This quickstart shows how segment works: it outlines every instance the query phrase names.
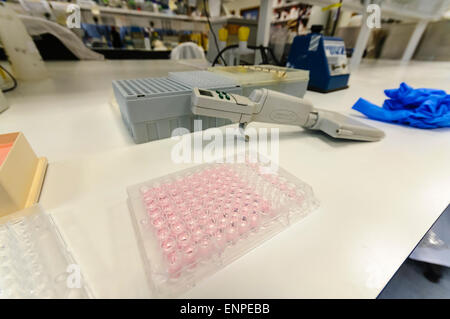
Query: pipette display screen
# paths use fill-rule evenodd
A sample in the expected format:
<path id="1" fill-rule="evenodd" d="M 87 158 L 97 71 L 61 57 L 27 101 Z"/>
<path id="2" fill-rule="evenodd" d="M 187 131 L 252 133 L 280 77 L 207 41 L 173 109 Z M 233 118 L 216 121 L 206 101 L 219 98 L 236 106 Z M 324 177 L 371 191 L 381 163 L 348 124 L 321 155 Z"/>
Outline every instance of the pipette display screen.
<path id="1" fill-rule="evenodd" d="M 213 95 L 210 91 L 204 90 L 199 89 L 200 96 L 201 95 L 206 96 L 213 97 Z"/>

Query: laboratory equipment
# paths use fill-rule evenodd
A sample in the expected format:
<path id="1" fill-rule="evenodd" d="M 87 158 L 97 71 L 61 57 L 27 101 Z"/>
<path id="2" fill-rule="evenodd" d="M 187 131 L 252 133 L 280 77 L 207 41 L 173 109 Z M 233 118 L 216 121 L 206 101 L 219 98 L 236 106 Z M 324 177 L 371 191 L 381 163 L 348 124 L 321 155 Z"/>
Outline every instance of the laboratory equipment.
<path id="1" fill-rule="evenodd" d="M 195 88 L 192 92 L 192 112 L 198 115 L 222 117 L 240 123 L 240 127 L 243 131 L 246 125 L 252 121 L 296 125 L 302 126 L 303 128 L 322 131 L 335 138 L 368 141 L 378 141 L 384 137 L 384 132 L 336 112 L 317 109 L 307 100 L 282 93 L 273 91 L 266 89 L 258 89 L 253 91 L 249 98 L 235 94 L 228 93 L 216 90 L 216 91 Z"/>
<path id="2" fill-rule="evenodd" d="M 450 95 L 443 90 L 422 88 L 414 89 L 402 81 L 398 89 L 388 89 L 384 91 L 388 99 L 386 99 L 381 107 L 373 104 L 362 98 L 361 98 L 354 104 L 353 109 L 357 110 L 370 118 L 381 121 L 412 126 L 417 128 L 430 129 L 444 127 L 450 127 Z"/>
<path id="3" fill-rule="evenodd" d="M 119 106 L 123 121 L 136 143 L 143 143 L 154 140 L 170 137 L 174 129 L 181 127 L 193 131 L 193 121 L 201 118 L 203 129 L 229 124 L 229 121 L 212 117 L 202 117 L 194 116 L 190 110 L 190 95 L 193 87 L 197 86 L 202 87 L 218 89 L 229 92 L 241 93 L 239 86 L 229 79 L 206 71 L 191 71 L 193 72 L 170 73 L 168 77 L 125 80 L 113 81 L 114 93 Z"/>
<path id="4" fill-rule="evenodd" d="M 189 42 L 185 42 L 180 44 L 179 44 L 174 48 L 172 50 L 170 54 L 170 58 L 171 60 L 192 59 L 200 59 L 204 60 L 205 56 L 203 48 L 196 44 L 197 43 Z"/>
<path id="5" fill-rule="evenodd" d="M 219 30 L 219 34 L 222 33 L 222 39 L 219 46 L 219 52 L 212 61 L 213 68 L 220 60 L 225 65 L 241 65 L 240 60 L 241 56 L 248 56 L 257 52 L 259 52 L 262 63 L 257 64 L 271 64 L 280 65 L 280 63 L 275 56 L 272 48 L 259 45 L 261 46 L 248 45 L 248 39 L 250 34 L 250 28 L 242 26 L 238 30 L 239 43 L 231 45 L 225 46 L 226 42 L 225 36 L 228 36 L 228 33 L 222 32 L 226 29 L 223 28 Z M 272 60 L 269 60 L 268 52 L 271 56 Z"/>
<path id="6" fill-rule="evenodd" d="M 0 2 L 0 40 L 8 57 L 14 76 L 20 80 L 40 80 L 48 77 L 48 73 L 40 54 L 22 22 L 14 11 L 9 7 L 7 3 Z"/>
<path id="7" fill-rule="evenodd" d="M 269 65 L 256 65 L 252 66 L 217 66 L 208 68 L 208 71 L 228 77 L 234 80 L 242 89 L 242 95 L 249 96 L 254 89 L 261 88 L 265 88 L 276 91 L 299 97 L 303 97 L 306 92 L 309 78 L 309 72 L 303 70 L 291 69 L 284 67 Z"/>
<path id="8" fill-rule="evenodd" d="M 450 19 L 440 19 L 440 20 L 428 23 L 427 27 L 414 54 L 414 60 L 431 61 L 450 61 L 450 36 L 448 30 L 450 30 Z"/>
<path id="9" fill-rule="evenodd" d="M 184 127 L 190 131 L 194 130 L 193 123 L 194 119 L 202 119 L 202 129 L 230 124 L 230 121 L 213 117 L 204 117 L 193 115 L 190 109 L 192 89 L 195 87 L 225 91 L 224 92 L 248 95 L 255 88 L 266 87 L 302 97 L 306 91 L 308 80 L 308 72 L 299 70 L 270 66 L 240 67 L 221 67 L 211 68 L 205 71 L 172 72 L 166 77 L 112 81 L 114 92 L 124 122 L 135 142 L 142 143 L 158 139 L 170 137 L 173 130 L 179 127 Z"/>
<path id="10" fill-rule="evenodd" d="M 323 36 L 320 32 L 321 28 L 312 28 L 311 34 L 297 36 L 294 38 L 288 58 L 287 66 L 294 68 L 306 70 L 310 70 L 310 77 L 308 89 L 324 93 L 347 88 L 350 74 L 346 53 L 344 41 L 340 38 Z"/>
<path id="11" fill-rule="evenodd" d="M 28 15 L 51 20 L 56 20 L 55 16 L 52 9 L 51 5 L 49 2 L 40 0 L 36 1 L 23 0 L 19 0 L 21 7 L 25 10 Z"/>
<path id="12" fill-rule="evenodd" d="M 31 207 L 6 216 L 0 217 L 0 299 L 23 298 L 89 298 L 89 289 L 85 284 L 80 269 L 65 245 L 51 216 L 45 213 L 39 205 Z"/>
<path id="13" fill-rule="evenodd" d="M 313 194 L 311 187 L 280 168 L 277 173 L 265 174 L 263 170 L 264 165 L 247 160 L 240 163 L 213 163 L 205 164 L 133 186 L 128 188 L 128 201 L 131 215 L 149 283 L 155 297 L 173 297 L 185 291 L 207 276 L 217 271 L 311 212 L 318 204 Z"/>
<path id="14" fill-rule="evenodd" d="M 248 41 L 250 30 L 250 28 L 243 26 L 238 29 L 239 44 L 226 47 L 226 42 L 228 37 L 228 33 L 227 29 L 223 28 L 219 29 L 219 53 L 215 58 L 212 63 L 214 67 L 218 60 L 219 62 L 219 58 L 223 59 L 222 62 L 228 61 L 228 65 L 240 65 L 240 56 L 253 54 L 256 47 L 252 46 L 253 50 L 248 47 Z M 226 50 L 231 50 L 225 54 Z"/>
<path id="15" fill-rule="evenodd" d="M 47 159 L 44 157 L 38 157 L 33 150 L 23 134 L 19 132 L 0 135 L 0 217 L 7 214 L 29 207 L 36 203 L 39 197 L 47 166 Z"/>
<path id="16" fill-rule="evenodd" d="M 218 33 L 219 41 L 219 50 L 221 50 L 225 48 L 227 44 L 228 34 L 228 30 L 225 28 L 221 28 Z"/>
<path id="17" fill-rule="evenodd" d="M 8 102 L 1 89 L 2 83 L 2 79 L 0 76 L 0 113 L 6 110 L 9 106 Z"/>
<path id="18" fill-rule="evenodd" d="M 243 26 L 249 28 L 250 31 L 248 37 L 247 41 L 249 46 L 256 46 L 257 30 L 257 21 L 253 20 L 236 17 L 219 17 L 211 20 L 211 28 L 209 31 L 208 39 L 210 39 L 207 52 L 207 58 L 211 63 L 215 59 L 218 54 L 218 49 L 215 45 L 213 33 L 219 36 L 219 41 L 225 42 L 225 46 L 238 45 L 240 41 L 239 36 L 239 28 Z M 254 64 L 254 51 L 244 57 L 247 63 Z M 224 28 L 228 31 L 226 37 L 221 37 L 221 33 L 220 29 Z M 219 50 L 223 49 L 219 45 Z"/>

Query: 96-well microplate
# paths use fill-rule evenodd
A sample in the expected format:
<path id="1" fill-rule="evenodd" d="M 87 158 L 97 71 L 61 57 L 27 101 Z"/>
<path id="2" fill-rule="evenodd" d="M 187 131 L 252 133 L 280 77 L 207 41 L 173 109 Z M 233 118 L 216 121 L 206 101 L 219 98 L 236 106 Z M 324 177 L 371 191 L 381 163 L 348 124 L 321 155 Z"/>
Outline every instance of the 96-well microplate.
<path id="1" fill-rule="evenodd" d="M 172 296 L 187 289 L 204 277 L 216 271 L 288 226 L 294 220 L 304 216 L 318 205 L 310 187 L 280 168 L 276 174 L 263 174 L 259 164 L 246 162 L 241 164 L 205 164 L 128 188 L 130 209 L 146 270 L 152 288 L 156 296 Z"/>

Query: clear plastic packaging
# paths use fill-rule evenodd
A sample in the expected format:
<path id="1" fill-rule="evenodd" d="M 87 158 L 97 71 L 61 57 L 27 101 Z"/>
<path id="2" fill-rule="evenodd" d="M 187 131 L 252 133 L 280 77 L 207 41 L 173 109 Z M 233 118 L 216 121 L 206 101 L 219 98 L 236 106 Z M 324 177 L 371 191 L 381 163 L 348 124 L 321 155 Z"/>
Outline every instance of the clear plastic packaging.
<path id="1" fill-rule="evenodd" d="M 68 265 L 76 265 L 71 256 L 66 250 L 63 242 L 50 216 L 43 212 L 40 206 L 36 205 L 0 219 L 0 298 L 85 298 L 89 296 L 81 276 L 79 279 L 80 287 L 68 285 L 68 276 L 72 274 L 68 270 Z"/>
<path id="2" fill-rule="evenodd" d="M 128 187 L 130 212 L 136 232 L 147 275 L 155 297 L 163 297 L 174 296 L 187 290 L 203 278 L 215 272 L 235 260 L 296 221 L 304 217 L 318 205 L 310 186 L 299 180 L 280 168 L 276 174 L 264 174 L 260 164 L 246 162 L 234 164 L 223 163 L 205 164 L 133 186 Z"/>
<path id="3" fill-rule="evenodd" d="M 242 87 L 242 95 L 249 96 L 254 89 L 265 88 L 281 92 L 298 97 L 303 97 L 306 92 L 309 79 L 309 71 L 270 65 L 259 65 L 255 66 L 217 66 L 208 68 L 208 71 L 227 77 L 231 79 Z"/>

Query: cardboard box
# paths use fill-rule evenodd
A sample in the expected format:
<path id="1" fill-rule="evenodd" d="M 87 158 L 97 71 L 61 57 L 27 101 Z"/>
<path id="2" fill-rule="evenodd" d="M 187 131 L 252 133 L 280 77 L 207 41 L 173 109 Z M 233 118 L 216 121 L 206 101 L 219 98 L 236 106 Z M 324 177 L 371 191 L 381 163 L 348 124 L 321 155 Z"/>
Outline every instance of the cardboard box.
<path id="1" fill-rule="evenodd" d="M 6 134 L 0 135 L 0 217 L 31 206 L 37 202 L 39 197 L 45 174 L 48 160 L 44 157 L 38 158 L 23 134 L 19 132 Z"/>

